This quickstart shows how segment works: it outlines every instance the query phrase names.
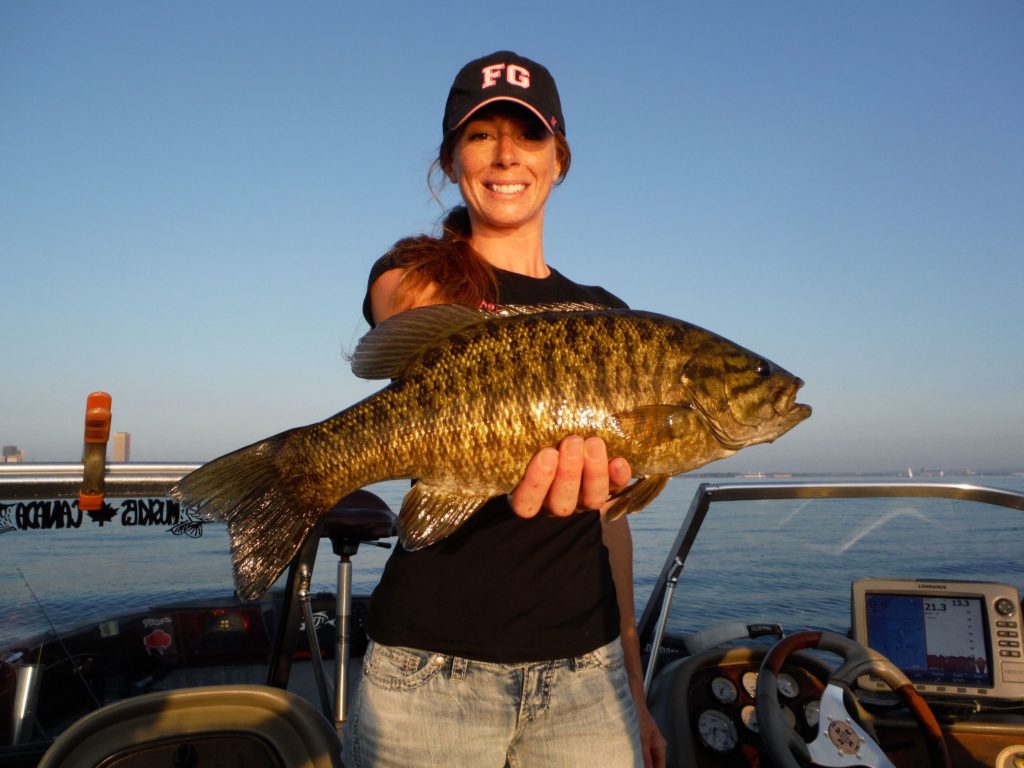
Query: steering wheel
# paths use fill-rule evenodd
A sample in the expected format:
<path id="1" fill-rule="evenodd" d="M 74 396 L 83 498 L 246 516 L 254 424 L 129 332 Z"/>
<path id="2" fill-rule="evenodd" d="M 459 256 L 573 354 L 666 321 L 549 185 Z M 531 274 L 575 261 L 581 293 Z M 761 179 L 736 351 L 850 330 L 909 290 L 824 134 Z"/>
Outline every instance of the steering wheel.
<path id="1" fill-rule="evenodd" d="M 895 768 L 880 746 L 849 713 L 844 702 L 844 690 L 851 692 L 859 676 L 870 673 L 882 679 L 902 700 L 912 714 L 924 738 L 932 768 L 951 768 L 948 752 L 937 719 L 908 678 L 889 660 L 877 652 L 841 635 L 822 631 L 802 631 L 778 641 L 763 660 L 759 673 L 755 700 L 759 729 L 764 747 L 779 768 L 796 768 L 809 765 L 834 767 L 849 766 L 867 766 L 871 768 Z M 778 675 L 783 665 L 793 652 L 808 648 L 817 648 L 840 655 L 845 662 L 832 673 L 821 698 L 818 736 L 807 744 L 786 721 L 778 697 Z"/>

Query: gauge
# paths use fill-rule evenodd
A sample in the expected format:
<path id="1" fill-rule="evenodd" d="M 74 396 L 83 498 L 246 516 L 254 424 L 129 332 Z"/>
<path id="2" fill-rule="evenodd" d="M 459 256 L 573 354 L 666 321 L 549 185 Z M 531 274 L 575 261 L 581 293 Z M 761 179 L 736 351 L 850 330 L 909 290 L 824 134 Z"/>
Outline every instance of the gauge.
<path id="1" fill-rule="evenodd" d="M 782 696 L 792 699 L 797 697 L 799 691 L 799 687 L 795 679 L 787 673 L 781 673 L 777 679 L 777 683 L 778 689 Z"/>
<path id="2" fill-rule="evenodd" d="M 995 763 L 995 768 L 1018 768 L 1024 764 L 1024 746 L 1020 745 L 1014 745 L 1005 748 L 998 756 Z"/>
<path id="3" fill-rule="evenodd" d="M 745 705 L 740 712 L 742 724 L 751 731 L 755 733 L 759 732 L 756 709 L 754 705 Z"/>
<path id="4" fill-rule="evenodd" d="M 710 709 L 704 711 L 699 715 L 697 725 L 699 735 L 706 746 L 714 751 L 722 753 L 732 751 L 738 745 L 738 736 L 736 728 L 731 719 L 721 711 Z"/>
<path id="5" fill-rule="evenodd" d="M 752 705 L 745 705 L 741 711 L 741 720 L 745 726 L 751 731 L 755 733 L 759 732 L 756 706 Z M 782 705 L 781 710 L 783 719 L 788 726 L 795 729 L 796 725 L 796 717 L 792 710 L 788 707 Z"/>
<path id="6" fill-rule="evenodd" d="M 820 712 L 820 703 L 817 699 L 812 701 L 808 702 L 804 708 L 804 720 L 809 726 L 814 727 L 818 725 Z"/>
<path id="7" fill-rule="evenodd" d="M 755 698 L 758 678 L 758 672 L 748 671 L 743 674 L 741 681 L 744 689 L 751 698 Z"/>
<path id="8" fill-rule="evenodd" d="M 717 676 L 711 682 L 711 690 L 716 699 L 722 703 L 730 703 L 736 701 L 738 693 L 737 689 L 733 682 L 722 676 Z"/>

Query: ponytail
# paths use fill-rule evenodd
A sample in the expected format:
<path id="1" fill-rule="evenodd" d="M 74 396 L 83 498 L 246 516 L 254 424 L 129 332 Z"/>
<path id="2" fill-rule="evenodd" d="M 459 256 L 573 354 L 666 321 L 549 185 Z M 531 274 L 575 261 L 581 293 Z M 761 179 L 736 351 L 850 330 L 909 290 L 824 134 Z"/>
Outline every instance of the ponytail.
<path id="1" fill-rule="evenodd" d="M 428 291 L 433 301 L 439 303 L 461 304 L 474 307 L 497 302 L 497 282 L 493 267 L 475 252 L 469 242 L 471 230 L 468 212 L 465 206 L 460 205 L 451 209 L 444 218 L 440 237 L 421 235 L 400 239 L 386 255 L 394 267 L 404 269 L 404 274 L 399 289 L 403 294 L 414 296 Z"/>

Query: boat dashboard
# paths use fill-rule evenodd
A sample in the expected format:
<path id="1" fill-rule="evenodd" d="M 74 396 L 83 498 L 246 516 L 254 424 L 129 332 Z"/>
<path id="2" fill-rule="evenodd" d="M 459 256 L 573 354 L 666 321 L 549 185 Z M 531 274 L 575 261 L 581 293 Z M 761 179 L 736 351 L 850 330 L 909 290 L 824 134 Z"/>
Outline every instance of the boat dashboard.
<path id="1" fill-rule="evenodd" d="M 760 755 L 762 748 L 756 702 L 756 692 L 760 669 L 765 653 L 765 648 L 739 646 L 715 649 L 671 663 L 657 678 L 649 696 L 651 708 L 670 747 L 673 764 L 708 766 L 750 766 Z M 813 739 L 817 729 L 819 704 L 830 670 L 822 660 L 807 654 L 793 657 L 780 673 L 780 702 L 790 727 L 805 740 Z M 690 755 L 689 763 L 683 756 Z"/>
<path id="2" fill-rule="evenodd" d="M 972 582 L 864 579 L 851 584 L 853 626 L 847 638 L 822 643 L 820 632 L 809 632 L 775 663 L 770 655 L 789 641 L 782 635 L 776 644 L 731 642 L 679 658 L 661 667 L 649 692 L 649 705 L 669 745 L 670 765 L 729 768 L 774 765 L 763 718 L 768 707 L 775 722 L 775 748 L 789 751 L 791 742 L 806 745 L 815 765 L 929 766 L 947 764 L 931 753 L 927 736 L 904 701 L 892 689 L 893 676 L 903 675 L 934 715 L 949 765 L 1018 768 L 1024 764 L 1024 683 L 1021 679 L 1020 593 L 1010 585 Z M 834 727 L 848 720 L 856 722 L 858 732 Z M 838 665 L 829 652 L 842 654 L 853 649 Z M 829 690 L 836 692 L 830 705 Z"/>

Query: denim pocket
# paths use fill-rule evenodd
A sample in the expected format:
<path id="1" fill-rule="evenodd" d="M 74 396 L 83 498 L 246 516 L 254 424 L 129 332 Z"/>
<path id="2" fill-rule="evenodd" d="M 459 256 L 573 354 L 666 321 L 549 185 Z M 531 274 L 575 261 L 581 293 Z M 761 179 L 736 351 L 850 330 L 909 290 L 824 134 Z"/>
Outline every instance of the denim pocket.
<path id="1" fill-rule="evenodd" d="M 407 648 L 388 646 L 372 643 L 364 657 L 364 675 L 367 680 L 380 687 L 389 690 L 410 690 L 418 687 L 429 681 L 443 669 L 449 660 L 443 655 Z"/>

